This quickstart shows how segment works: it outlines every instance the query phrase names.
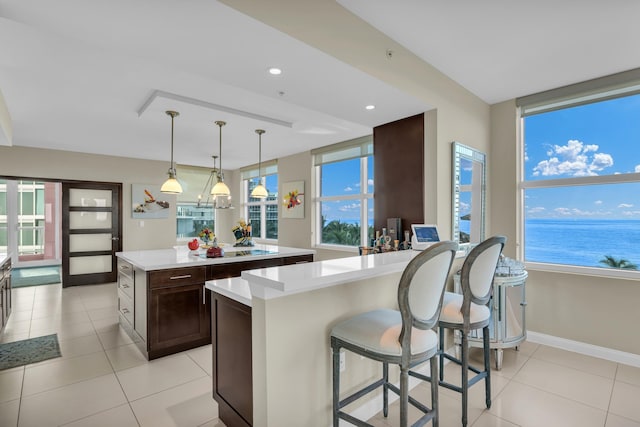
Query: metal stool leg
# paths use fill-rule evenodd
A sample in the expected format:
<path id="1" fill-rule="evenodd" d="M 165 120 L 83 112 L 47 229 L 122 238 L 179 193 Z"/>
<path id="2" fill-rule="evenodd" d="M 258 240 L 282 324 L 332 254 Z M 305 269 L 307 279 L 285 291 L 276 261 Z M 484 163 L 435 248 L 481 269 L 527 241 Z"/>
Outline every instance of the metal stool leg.
<path id="1" fill-rule="evenodd" d="M 385 418 L 388 417 L 388 388 L 389 390 L 388 383 L 388 363 L 384 362 L 383 363 L 383 378 L 384 382 L 383 387 L 383 414 Z"/>
<path id="2" fill-rule="evenodd" d="M 333 427 L 339 427 L 339 420 L 338 416 L 339 406 L 339 397 L 340 367 L 340 349 L 335 347 L 333 349 L 332 377 L 333 375 Z"/>
<path id="3" fill-rule="evenodd" d="M 431 381 L 430 380 L 431 388 L 431 410 L 436 412 L 435 416 L 432 420 L 432 427 L 439 427 L 439 417 L 440 413 L 438 403 L 439 405 L 438 392 L 438 382 L 435 380 L 438 376 L 438 361 L 435 356 L 430 359 L 430 365 L 431 373 L 430 371 Z"/>
<path id="4" fill-rule="evenodd" d="M 439 327 L 439 379 L 441 383 L 445 379 L 443 378 L 444 374 L 443 361 L 444 355 L 443 357 L 444 349 L 444 329 L 443 327 Z M 433 374 L 431 378 L 436 378 Z"/>
<path id="5" fill-rule="evenodd" d="M 491 383 L 490 370 L 491 360 L 490 362 L 491 354 L 489 344 L 489 327 L 485 326 L 483 329 L 483 338 L 484 368 L 486 373 L 485 382 L 485 392 L 486 394 L 485 399 L 487 408 L 491 408 Z"/>
<path id="6" fill-rule="evenodd" d="M 468 335 L 466 330 L 462 330 L 461 360 L 462 376 L 461 383 L 462 405 L 462 426 L 467 427 L 468 389 Z"/>
<path id="7" fill-rule="evenodd" d="M 400 381 L 400 423 L 401 427 L 408 427 L 408 405 L 409 401 L 408 388 L 408 367 L 401 366 Z"/>

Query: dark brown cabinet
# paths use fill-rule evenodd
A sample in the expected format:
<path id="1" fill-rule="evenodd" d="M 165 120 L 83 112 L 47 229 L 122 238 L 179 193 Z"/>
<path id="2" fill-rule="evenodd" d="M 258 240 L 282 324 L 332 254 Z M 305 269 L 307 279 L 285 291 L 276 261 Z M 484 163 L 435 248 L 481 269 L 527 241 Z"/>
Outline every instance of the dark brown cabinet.
<path id="1" fill-rule="evenodd" d="M 150 290 L 149 333 L 149 340 L 148 345 L 151 359 L 166 354 L 176 353 L 181 348 L 191 348 L 210 343 L 210 327 L 209 323 L 210 305 L 202 284 L 194 284 L 155 289 Z"/>
<path id="2" fill-rule="evenodd" d="M 251 308 L 219 294 L 213 293 L 213 306 L 211 322 L 212 334 L 214 338 L 213 365 L 212 373 L 214 399 L 218 402 L 220 419 L 229 427 L 239 426 L 244 427 L 251 426 L 253 418 L 252 395 L 252 359 Z"/>
<path id="3" fill-rule="evenodd" d="M 219 417 L 227 427 L 250 427 L 253 423 L 252 352 L 252 308 L 212 291 L 211 329 L 213 346 L 213 376 L 213 396 L 219 407 Z M 283 265 L 313 262 L 313 255 L 309 255 L 291 256 L 278 259 L 259 260 L 232 264 L 228 268 L 220 269 L 216 266 L 209 266 L 208 278 L 223 278 L 239 276 L 243 270 Z"/>
<path id="4" fill-rule="evenodd" d="M 118 303 L 120 324 L 149 360 L 208 344 L 212 342 L 211 326 L 211 293 L 205 290 L 205 281 L 240 276 L 244 270 L 292 264 L 313 261 L 313 255 L 303 255 L 290 257 L 253 260 L 167 269 L 145 271 L 121 259 L 118 263 Z M 251 360 L 249 355 L 248 364 L 250 369 Z"/>

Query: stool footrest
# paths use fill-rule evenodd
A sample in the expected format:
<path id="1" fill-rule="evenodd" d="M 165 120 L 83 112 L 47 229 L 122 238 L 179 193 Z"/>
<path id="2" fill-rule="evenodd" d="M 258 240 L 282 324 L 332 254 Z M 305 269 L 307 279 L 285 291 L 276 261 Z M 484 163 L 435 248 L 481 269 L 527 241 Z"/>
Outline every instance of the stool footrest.
<path id="1" fill-rule="evenodd" d="M 383 378 L 357 391 L 351 395 L 345 398 L 339 402 L 339 409 L 343 408 L 361 397 L 373 391 L 379 387 L 383 386 L 385 382 Z"/>

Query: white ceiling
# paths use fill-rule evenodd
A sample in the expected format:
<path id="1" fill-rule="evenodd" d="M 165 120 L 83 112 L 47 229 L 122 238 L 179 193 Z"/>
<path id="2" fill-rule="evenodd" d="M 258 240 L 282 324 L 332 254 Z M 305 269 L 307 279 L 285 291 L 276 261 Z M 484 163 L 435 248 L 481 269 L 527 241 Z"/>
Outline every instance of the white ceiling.
<path id="1" fill-rule="evenodd" d="M 177 163 L 210 166 L 212 154 L 218 154 L 218 128 L 212 122 L 223 119 L 223 167 L 229 170 L 257 162 L 257 127 L 268 130 L 263 137 L 264 161 L 371 133 L 371 127 L 425 111 L 431 106 L 215 0 L 117 0 L 90 2 L 83 0 L 0 0 L 0 86 L 13 120 L 13 144 L 169 161 L 170 119 L 163 111 L 173 108 L 182 114 L 175 121 L 175 156 Z M 339 0 L 339 3 L 489 103 L 496 102 L 640 66 L 636 43 L 640 38 L 640 2 L 628 0 L 578 0 L 525 2 L 512 0 L 408 1 Z M 266 72 L 271 65 L 284 69 L 278 78 Z M 155 90 L 178 96 L 157 96 L 147 105 Z M 228 109 L 245 111 L 250 117 L 232 113 Z M 364 110 L 366 104 L 376 104 L 375 111 Z M 183 101 L 191 98 L 199 107 Z"/>
<path id="2" fill-rule="evenodd" d="M 534 1 L 512 0 L 460 0 L 452 1 L 430 0 L 336 0 L 343 6 L 490 104 L 618 72 L 640 67 L 640 51 L 637 44 L 640 39 L 640 2 L 632 0 L 538 0 Z"/>

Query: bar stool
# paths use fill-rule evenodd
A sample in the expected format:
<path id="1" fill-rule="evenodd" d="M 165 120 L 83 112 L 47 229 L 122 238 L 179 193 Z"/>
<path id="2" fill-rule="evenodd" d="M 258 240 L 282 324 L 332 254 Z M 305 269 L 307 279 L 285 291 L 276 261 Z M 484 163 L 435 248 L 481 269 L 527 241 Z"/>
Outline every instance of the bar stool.
<path id="1" fill-rule="evenodd" d="M 462 394 L 462 426 L 467 427 L 468 388 L 482 379 L 485 379 L 485 400 L 487 409 L 491 407 L 489 334 L 490 310 L 487 305 L 489 301 L 494 275 L 499 257 L 507 238 L 503 236 L 494 236 L 482 242 L 471 251 L 463 264 L 461 272 L 461 279 L 462 295 L 445 291 L 439 323 L 439 335 L 440 385 Z M 469 331 L 483 329 L 483 348 L 484 372 L 469 365 L 468 356 L 469 351 L 468 338 Z M 444 328 L 461 331 L 461 358 L 459 359 L 444 352 Z M 462 378 L 460 387 L 444 381 L 443 358 L 448 359 L 462 366 Z M 473 378 L 469 379 L 469 369 L 476 374 Z"/>
<path id="2" fill-rule="evenodd" d="M 367 426 L 371 425 L 342 411 L 342 408 L 379 387 L 383 386 L 383 416 L 388 417 L 388 389 L 400 395 L 400 425 L 406 427 L 408 422 L 408 403 L 410 402 L 425 414 L 414 425 L 423 425 L 432 419 L 434 427 L 438 426 L 438 392 L 436 380 L 431 382 L 432 403 L 430 408 L 408 396 L 408 370 L 430 359 L 431 375 L 437 379 L 437 364 L 438 344 L 437 335 L 433 329 L 439 318 L 443 292 L 458 245 L 452 241 L 437 243 L 421 253 L 411 260 L 403 272 L 398 287 L 398 299 L 399 311 L 388 309 L 380 309 L 357 315 L 334 326 L 331 331 L 331 346 L 333 350 L 333 426 L 338 427 L 340 418 L 359 426 Z M 340 377 L 340 351 L 343 348 L 373 360 L 383 362 L 382 378 L 356 392 L 342 400 L 339 399 Z M 400 365 L 400 388 L 389 382 L 388 363 Z"/>

